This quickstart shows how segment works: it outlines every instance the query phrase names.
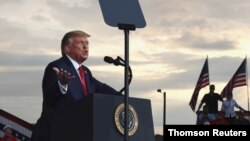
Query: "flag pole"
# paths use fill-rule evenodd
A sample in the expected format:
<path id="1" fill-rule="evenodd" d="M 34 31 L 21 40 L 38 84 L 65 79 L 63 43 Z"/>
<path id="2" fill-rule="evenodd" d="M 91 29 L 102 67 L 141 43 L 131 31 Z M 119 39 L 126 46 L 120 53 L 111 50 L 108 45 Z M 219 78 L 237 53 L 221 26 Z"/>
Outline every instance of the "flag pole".
<path id="1" fill-rule="evenodd" d="M 209 84 L 207 85 L 210 85 L 210 75 L 209 75 L 208 76 Z M 207 56 L 207 61 L 208 65 L 209 66 L 208 55 Z M 208 75 L 209 74 L 209 68 L 208 66 Z"/>
<path id="2" fill-rule="evenodd" d="M 247 98 L 248 110 L 249 113 L 249 91 L 248 78 L 248 71 L 247 67 L 248 69 L 247 64 L 247 54 L 246 56 L 246 69 L 247 83 Z"/>

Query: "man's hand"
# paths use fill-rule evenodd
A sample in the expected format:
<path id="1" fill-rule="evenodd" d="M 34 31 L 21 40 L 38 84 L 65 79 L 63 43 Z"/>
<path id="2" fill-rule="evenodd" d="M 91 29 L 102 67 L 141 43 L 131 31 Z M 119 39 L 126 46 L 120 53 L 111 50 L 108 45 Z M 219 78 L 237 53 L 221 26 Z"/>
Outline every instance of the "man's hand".
<path id="1" fill-rule="evenodd" d="M 56 72 L 58 79 L 62 85 L 67 85 L 71 80 L 75 78 L 75 76 L 73 76 L 68 72 L 67 71 L 62 69 L 63 68 L 59 69 L 56 67 L 55 67 L 52 69 Z"/>

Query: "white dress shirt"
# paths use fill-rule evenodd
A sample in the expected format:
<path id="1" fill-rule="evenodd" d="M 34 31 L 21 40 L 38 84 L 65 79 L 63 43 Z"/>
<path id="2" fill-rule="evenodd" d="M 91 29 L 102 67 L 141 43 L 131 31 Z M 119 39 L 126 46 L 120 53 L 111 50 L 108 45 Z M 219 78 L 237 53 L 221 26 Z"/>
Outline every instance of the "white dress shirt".
<path id="1" fill-rule="evenodd" d="M 229 118 L 230 117 L 236 117 L 236 113 L 235 112 L 234 107 L 240 108 L 240 107 L 236 102 L 234 99 L 230 99 L 230 100 L 227 99 L 223 101 L 222 105 L 222 109 L 221 110 L 225 112 L 225 117 Z"/>

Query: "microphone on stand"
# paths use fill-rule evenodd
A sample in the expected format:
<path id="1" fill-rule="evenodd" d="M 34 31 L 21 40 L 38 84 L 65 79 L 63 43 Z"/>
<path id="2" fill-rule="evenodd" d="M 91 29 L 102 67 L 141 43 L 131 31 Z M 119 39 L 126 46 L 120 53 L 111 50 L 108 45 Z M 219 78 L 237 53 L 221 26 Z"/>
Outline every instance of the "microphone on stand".
<path id="1" fill-rule="evenodd" d="M 113 64 L 115 65 L 118 66 L 118 65 L 125 66 L 124 61 L 121 57 L 118 56 L 116 59 L 114 59 L 112 57 L 106 56 L 104 57 L 104 61 L 111 64 Z M 123 61 L 121 62 L 121 61 Z M 122 63 L 123 62 L 123 63 Z"/>
<path id="2" fill-rule="evenodd" d="M 106 62 L 111 64 L 115 61 L 114 60 L 112 57 L 106 56 L 104 58 L 105 63 Z"/>
<path id="3" fill-rule="evenodd" d="M 116 59 L 113 59 L 113 58 L 109 56 L 105 56 L 104 59 L 105 62 L 110 64 L 114 64 L 116 66 L 120 65 L 121 66 L 125 66 L 125 61 L 120 57 L 118 55 Z M 129 67 L 129 85 L 131 83 L 132 79 L 132 71 L 130 65 Z M 121 93 L 125 90 L 125 87 L 124 87 L 118 92 Z"/>

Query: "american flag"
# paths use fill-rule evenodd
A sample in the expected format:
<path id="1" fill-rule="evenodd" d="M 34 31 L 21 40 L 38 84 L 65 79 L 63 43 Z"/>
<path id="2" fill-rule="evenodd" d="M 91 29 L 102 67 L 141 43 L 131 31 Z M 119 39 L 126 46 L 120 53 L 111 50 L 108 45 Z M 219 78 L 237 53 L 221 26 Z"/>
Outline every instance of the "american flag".
<path id="1" fill-rule="evenodd" d="M 5 126 L 9 126 L 12 130 L 12 135 L 17 138 L 17 141 L 30 141 L 30 140 L 32 133 L 33 129 L 33 125 L 11 114 L 1 109 L 0 110 L 0 136 L 1 138 L 4 134 L 4 130 L 3 132 Z"/>
<path id="2" fill-rule="evenodd" d="M 242 63 L 239 67 L 238 69 L 233 76 L 226 86 L 225 86 L 220 95 L 223 97 L 226 97 L 227 94 L 232 92 L 233 88 L 242 86 L 247 85 L 246 72 L 246 62 L 247 62 L 246 58 L 245 58 Z"/>
<path id="3" fill-rule="evenodd" d="M 209 83 L 209 78 L 208 63 L 208 58 L 206 58 L 206 60 L 204 64 L 198 80 L 192 96 L 190 101 L 189 104 L 192 110 L 195 111 L 195 107 L 197 102 L 197 100 L 199 93 L 200 89 L 208 85 L 209 85 L 210 81 Z"/>

